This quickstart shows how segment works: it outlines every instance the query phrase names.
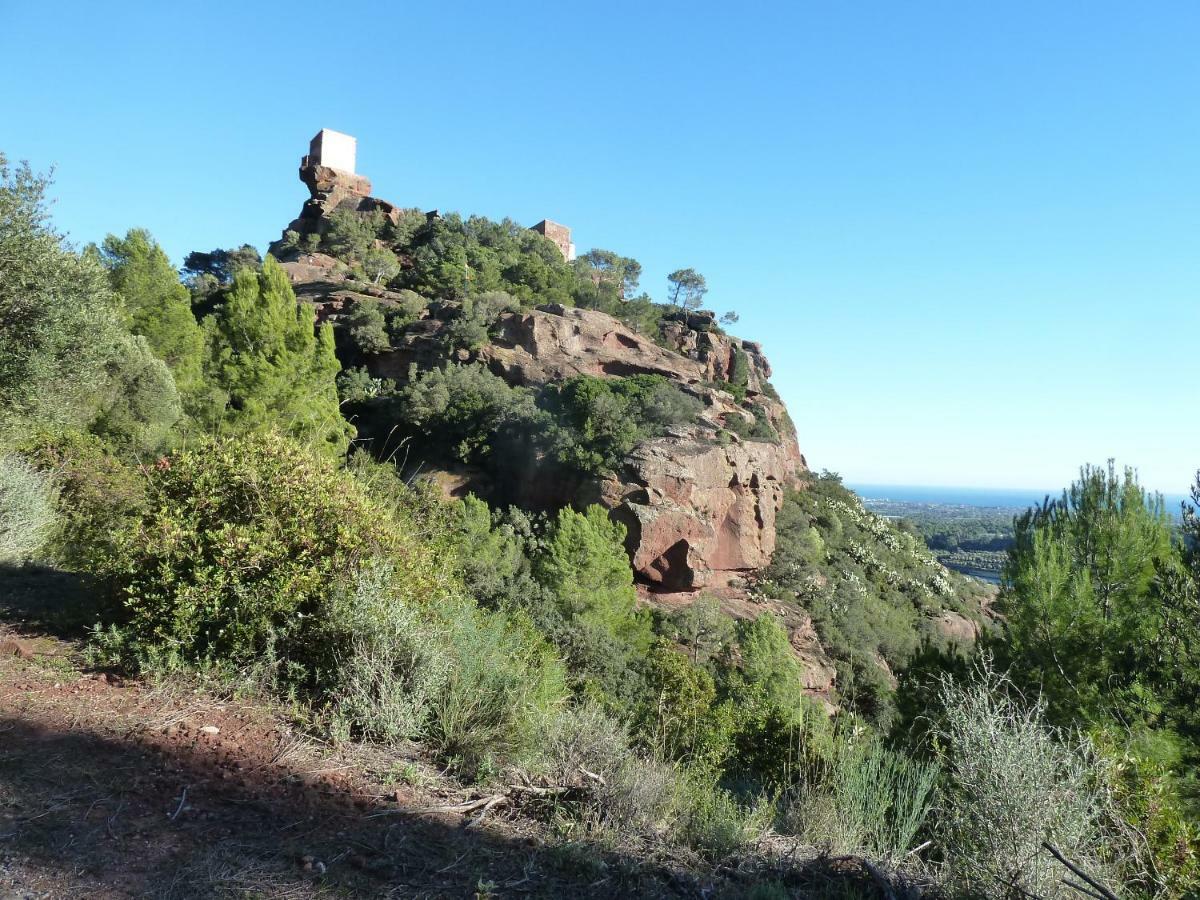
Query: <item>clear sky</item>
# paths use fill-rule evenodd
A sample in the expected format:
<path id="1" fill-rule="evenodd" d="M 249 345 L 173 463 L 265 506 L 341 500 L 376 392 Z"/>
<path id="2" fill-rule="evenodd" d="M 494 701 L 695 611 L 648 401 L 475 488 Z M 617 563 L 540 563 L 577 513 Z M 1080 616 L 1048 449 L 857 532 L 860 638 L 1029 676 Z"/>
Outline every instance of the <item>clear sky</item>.
<path id="1" fill-rule="evenodd" d="M 0 150 L 40 168 L 57 166 L 56 221 L 80 243 L 137 225 L 151 229 L 177 262 L 189 250 L 250 242 L 263 249 L 295 215 L 307 195 L 295 172 L 311 134 L 326 126 L 358 136 L 359 166 L 379 195 L 398 204 L 571 224 L 579 248 L 608 247 L 644 262 L 643 287 L 662 299 L 668 270 L 692 265 L 708 277 L 711 307 L 740 311 L 739 334 L 763 342 L 811 466 L 840 471 L 849 481 L 1058 488 L 1087 461 L 1132 463 L 1149 487 L 1179 494 L 1200 464 L 1200 3 L 1059 2 L 499 3 L 22 3 L 0 0 Z"/>

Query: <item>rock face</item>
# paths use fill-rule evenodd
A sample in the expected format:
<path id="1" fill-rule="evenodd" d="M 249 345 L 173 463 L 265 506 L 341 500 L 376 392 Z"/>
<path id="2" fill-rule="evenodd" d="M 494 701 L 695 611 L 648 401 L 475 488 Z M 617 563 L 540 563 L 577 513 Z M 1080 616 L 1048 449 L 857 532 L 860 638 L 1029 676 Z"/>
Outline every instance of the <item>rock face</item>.
<path id="1" fill-rule="evenodd" d="M 655 592 L 693 591 L 702 588 L 729 588 L 742 573 L 767 565 L 775 546 L 775 515 L 782 504 L 785 487 L 794 482 L 803 463 L 791 446 L 741 440 L 724 445 L 714 443 L 699 429 L 693 428 L 643 443 L 633 450 L 619 474 L 603 482 L 600 499 L 627 528 L 629 550 L 634 568 L 643 584 Z"/>
<path id="2" fill-rule="evenodd" d="M 785 409 L 767 385 L 771 370 L 758 344 L 728 336 L 716 328 L 713 312 L 678 311 L 663 325 L 661 345 L 601 312 L 549 304 L 528 311 L 503 313 L 491 328 L 489 342 L 475 352 L 460 350 L 448 358 L 444 331 L 461 310 L 454 302 L 431 303 L 420 320 L 408 326 L 391 350 L 358 360 L 375 377 L 405 382 L 413 365 L 419 372 L 454 362 L 479 362 L 514 386 L 537 387 L 576 376 L 621 377 L 643 374 L 663 376 L 705 404 L 699 421 L 637 445 L 612 475 L 584 482 L 548 475 L 537 459 L 521 462 L 527 475 L 517 487 L 525 505 L 550 508 L 571 504 L 602 502 L 627 529 L 627 546 L 641 590 L 665 600 L 672 594 L 689 595 L 705 587 L 732 595 L 743 594 L 744 576 L 768 562 L 775 546 L 775 518 L 786 490 L 807 468 Z M 324 234 L 334 211 L 351 211 L 365 215 L 380 210 L 395 223 L 403 210 L 370 196 L 371 182 L 347 171 L 311 164 L 306 156 L 299 173 L 311 196 L 289 228 L 301 235 Z M 282 257 L 299 296 L 316 303 L 319 319 L 336 322 L 353 303 L 368 296 L 386 306 L 397 297 L 384 290 L 348 281 L 343 267 L 329 256 L 276 246 L 271 250 Z M 491 486 L 476 472 L 448 469 L 434 475 L 447 492 L 487 494 Z M 778 440 L 743 439 L 754 428 L 778 432 Z M 733 397 L 731 382 L 758 413 Z"/>
<path id="3" fill-rule="evenodd" d="M 394 224 L 399 220 L 401 210 L 392 204 L 370 196 L 372 185 L 366 177 L 326 166 L 308 164 L 309 157 L 305 157 L 299 170 L 300 180 L 309 188 L 310 198 L 303 206 L 299 217 L 291 222 L 285 231 L 294 231 L 302 236 L 310 234 L 323 234 L 329 228 L 329 217 L 338 210 L 347 210 L 364 214 L 379 210 Z M 269 246 L 269 252 L 280 256 L 282 240 Z"/>
<path id="4" fill-rule="evenodd" d="M 670 429 L 666 435 L 638 444 L 614 474 L 587 484 L 548 485 L 530 473 L 539 493 L 530 499 L 541 505 L 563 505 L 582 498 L 604 504 L 627 529 L 627 545 L 640 586 L 649 593 L 693 592 L 702 589 L 736 589 L 742 576 L 767 564 L 775 546 L 775 518 L 786 490 L 807 468 L 783 405 L 762 392 L 771 370 L 757 346 L 716 332 L 696 332 L 685 325 L 668 336 L 682 351 L 667 350 L 604 313 L 549 304 L 531 311 L 503 314 L 493 329 L 491 341 L 475 353 L 460 352 L 459 362 L 479 361 L 510 384 L 536 387 L 580 375 L 603 376 L 660 375 L 704 402 L 704 411 L 697 425 Z M 455 310 L 444 304 L 430 317 L 411 325 L 399 345 L 366 361 L 373 376 L 404 381 L 412 365 L 425 370 L 447 360 L 440 334 Z M 754 416 L 718 385 L 734 378 L 738 354 L 744 355 L 747 397 L 760 406 L 781 437 L 779 441 L 745 440 L 723 429 L 733 417 L 751 423 Z M 460 477 L 454 481 L 462 491 L 472 486 Z"/>

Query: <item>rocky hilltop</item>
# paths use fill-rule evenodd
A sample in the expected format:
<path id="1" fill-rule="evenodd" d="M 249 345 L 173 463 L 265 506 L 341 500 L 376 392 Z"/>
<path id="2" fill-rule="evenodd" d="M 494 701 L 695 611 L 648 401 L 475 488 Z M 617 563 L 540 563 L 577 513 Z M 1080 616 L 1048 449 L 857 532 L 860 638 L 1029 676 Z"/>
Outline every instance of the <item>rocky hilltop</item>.
<path id="1" fill-rule="evenodd" d="M 581 482 L 546 472 L 535 458 L 526 461 L 524 483 L 518 487 L 523 504 L 537 509 L 599 501 L 628 529 L 628 549 L 639 584 L 645 593 L 667 595 L 711 589 L 733 595 L 740 593 L 746 574 L 767 564 L 775 547 L 775 521 L 787 486 L 796 484 L 806 468 L 790 417 L 769 385 L 770 367 L 758 344 L 727 335 L 717 327 L 713 313 L 702 310 L 669 314 L 656 335 L 641 334 L 604 312 L 555 304 L 501 313 L 490 329 L 488 342 L 473 350 L 447 351 L 446 329 L 461 314 L 460 303 L 431 302 L 384 351 L 362 354 L 349 351 L 345 364 L 365 367 L 372 376 L 404 385 L 413 374 L 453 363 L 479 363 L 511 385 L 536 388 L 580 375 L 613 378 L 641 375 L 659 375 L 704 404 L 697 421 L 636 445 L 613 473 Z M 401 303 L 401 294 L 353 279 L 339 261 L 323 253 L 307 253 L 276 244 L 271 250 L 281 257 L 299 296 L 316 304 L 320 318 L 340 324 L 354 304 L 369 298 L 386 308 Z M 302 235 L 324 233 L 337 210 L 395 217 L 397 207 L 369 197 L 370 183 L 359 175 L 308 165 L 300 173 L 312 196 L 289 229 Z M 482 473 L 449 466 L 435 474 L 447 492 L 489 494 L 491 487 Z M 757 421 L 766 422 L 773 439 L 742 437 Z M 741 389 L 737 398 L 727 388 L 736 380 Z"/>

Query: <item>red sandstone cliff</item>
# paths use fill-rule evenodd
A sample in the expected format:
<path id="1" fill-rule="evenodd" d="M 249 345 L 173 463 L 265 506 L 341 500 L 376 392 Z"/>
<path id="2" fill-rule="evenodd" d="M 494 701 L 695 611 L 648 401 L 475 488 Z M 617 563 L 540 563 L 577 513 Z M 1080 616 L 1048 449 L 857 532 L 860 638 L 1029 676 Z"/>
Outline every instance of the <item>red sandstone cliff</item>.
<path id="1" fill-rule="evenodd" d="M 537 460 L 529 460 L 529 477 L 521 489 L 529 505 L 545 507 L 600 501 L 628 530 L 628 548 L 638 580 L 644 591 L 660 594 L 739 587 L 742 576 L 767 564 L 775 546 L 774 522 L 785 491 L 806 469 L 784 405 L 762 392 L 771 369 L 756 344 L 675 322 L 668 329 L 668 338 L 679 350 L 668 350 L 602 312 L 551 305 L 527 311 L 503 314 L 493 330 L 491 341 L 476 352 L 458 351 L 456 362 L 480 362 L 511 384 L 535 387 L 581 374 L 603 377 L 655 374 L 669 379 L 705 404 L 699 422 L 636 445 L 613 475 L 584 482 L 559 483 L 537 471 Z M 448 303 L 410 326 L 395 347 L 364 360 L 372 375 L 404 382 L 414 364 L 419 371 L 447 363 L 442 333 L 455 307 Z M 781 441 L 744 440 L 722 427 L 735 416 L 752 422 L 752 414 L 716 384 L 732 376 L 736 347 L 749 361 L 747 397 L 763 407 Z M 312 262 L 299 260 L 285 264 L 300 292 L 320 305 L 322 315 L 336 319 L 342 303 L 359 295 L 342 283 L 321 281 Z M 436 472 L 447 491 L 488 493 L 488 486 L 475 472 Z M 371 291 L 386 304 L 387 291 Z"/>

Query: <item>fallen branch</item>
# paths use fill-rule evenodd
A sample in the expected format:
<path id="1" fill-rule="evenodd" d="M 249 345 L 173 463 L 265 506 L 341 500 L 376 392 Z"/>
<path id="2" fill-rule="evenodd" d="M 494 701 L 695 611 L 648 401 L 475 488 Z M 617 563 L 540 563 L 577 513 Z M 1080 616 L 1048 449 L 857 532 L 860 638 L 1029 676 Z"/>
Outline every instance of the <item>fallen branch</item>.
<path id="1" fill-rule="evenodd" d="M 523 795 L 541 797 L 560 798 L 573 793 L 579 793 L 581 789 L 571 786 L 552 786 L 546 787 L 530 785 L 508 785 L 510 792 Z"/>
<path id="2" fill-rule="evenodd" d="M 1093 889 L 1105 900 L 1121 900 L 1118 896 L 1096 879 L 1089 875 L 1078 866 L 1066 859 L 1056 847 L 1048 842 L 1043 842 L 1043 847 L 1050 852 L 1052 856 Z"/>
<path id="3" fill-rule="evenodd" d="M 1076 891 L 1096 900 L 1106 900 L 1103 896 L 1095 891 L 1085 886 L 1073 881 L 1068 878 L 1062 878 L 1062 883 Z"/>
<path id="4" fill-rule="evenodd" d="M 518 796 L 542 799 L 563 799 L 586 796 L 586 789 L 574 786 L 544 786 L 512 784 L 506 786 L 507 793 L 496 793 L 465 802 L 415 809 L 391 809 L 372 814 L 368 818 L 390 815 L 406 814 L 453 813 L 466 814 L 481 811 L 469 827 L 476 827 L 489 811 L 499 805 L 512 802 Z"/>
<path id="5" fill-rule="evenodd" d="M 589 771 L 580 764 L 579 770 L 585 777 L 603 786 L 607 785 L 606 781 L 602 775 Z"/>
<path id="6" fill-rule="evenodd" d="M 490 810 L 497 806 L 509 802 L 506 796 L 497 794 L 490 797 L 480 810 L 478 816 L 468 823 L 466 827 L 471 829 L 478 828 L 482 823 L 485 817 Z"/>
<path id="7" fill-rule="evenodd" d="M 466 802 L 419 809 L 408 811 L 414 813 L 469 813 L 491 804 L 508 800 L 507 796 L 503 794 L 496 794 Z"/>
<path id="8" fill-rule="evenodd" d="M 926 841 L 909 851 L 905 856 L 905 858 L 913 856 L 918 854 L 924 850 L 929 848 L 933 843 L 931 839 Z"/>

